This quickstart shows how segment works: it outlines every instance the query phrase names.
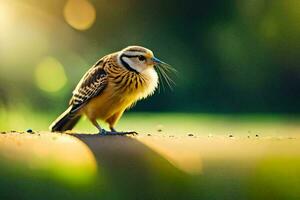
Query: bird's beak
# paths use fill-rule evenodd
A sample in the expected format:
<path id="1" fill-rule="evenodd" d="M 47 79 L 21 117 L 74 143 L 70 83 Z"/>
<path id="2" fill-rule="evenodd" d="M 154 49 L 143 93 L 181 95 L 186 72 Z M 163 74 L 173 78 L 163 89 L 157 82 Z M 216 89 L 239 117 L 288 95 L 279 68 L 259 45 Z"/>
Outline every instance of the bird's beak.
<path id="1" fill-rule="evenodd" d="M 154 64 L 168 65 L 170 65 L 162 61 L 155 57 L 153 57 L 152 60 Z"/>

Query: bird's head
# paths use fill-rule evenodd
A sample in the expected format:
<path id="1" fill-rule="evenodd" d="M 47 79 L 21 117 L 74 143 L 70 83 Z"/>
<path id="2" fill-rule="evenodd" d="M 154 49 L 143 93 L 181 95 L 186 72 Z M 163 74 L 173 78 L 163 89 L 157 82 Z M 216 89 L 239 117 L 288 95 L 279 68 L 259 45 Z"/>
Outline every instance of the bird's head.
<path id="1" fill-rule="evenodd" d="M 164 79 L 167 84 L 170 88 L 172 88 L 172 84 L 175 84 L 173 80 L 169 77 L 168 73 L 172 72 L 176 72 L 176 70 L 166 63 L 162 61 L 155 57 L 152 51 L 146 48 L 139 46 L 129 46 L 118 52 L 118 61 L 121 66 L 130 71 L 132 71 L 136 73 L 141 73 L 149 71 L 149 68 L 151 72 L 155 71 L 158 73 L 159 77 L 161 80 L 160 82 L 163 84 L 163 80 L 162 79 Z"/>
<path id="2" fill-rule="evenodd" d="M 165 63 L 154 57 L 154 55 L 152 51 L 146 48 L 139 46 L 128 46 L 119 52 L 118 59 L 120 64 L 128 70 L 140 73 L 147 69 L 152 68 L 157 64 L 165 64 Z"/>

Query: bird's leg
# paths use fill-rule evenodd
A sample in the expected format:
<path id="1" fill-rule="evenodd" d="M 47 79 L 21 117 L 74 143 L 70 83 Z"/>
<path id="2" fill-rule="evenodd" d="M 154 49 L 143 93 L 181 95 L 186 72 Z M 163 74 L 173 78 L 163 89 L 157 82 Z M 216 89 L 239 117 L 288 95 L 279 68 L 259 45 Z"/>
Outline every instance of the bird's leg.
<path id="1" fill-rule="evenodd" d="M 117 132 L 115 128 L 112 126 L 110 126 L 110 130 L 113 132 Z"/>
<path id="2" fill-rule="evenodd" d="M 138 134 L 138 133 L 134 131 L 124 132 L 119 132 L 115 130 L 113 126 L 110 126 L 110 130 L 112 131 L 105 131 L 104 135 L 130 135 L 128 134 L 134 135 Z"/>
<path id="3" fill-rule="evenodd" d="M 98 129 L 99 133 L 99 134 L 103 134 L 107 131 L 106 130 L 101 128 L 101 127 L 95 119 L 94 120 L 90 120 L 94 126 Z"/>
<path id="4" fill-rule="evenodd" d="M 95 127 L 99 130 L 99 134 L 102 135 L 129 135 L 129 134 L 133 135 L 138 134 L 138 133 L 134 131 L 126 132 L 120 132 L 116 131 L 113 127 L 110 127 L 111 131 L 106 131 L 106 130 L 101 128 L 101 127 L 97 122 L 96 120 L 91 120 L 91 121 Z"/>
<path id="5" fill-rule="evenodd" d="M 129 135 L 129 134 L 133 135 L 138 134 L 138 133 L 134 131 L 126 132 L 120 132 L 115 129 L 114 126 L 118 120 L 121 116 L 123 112 L 124 111 L 120 112 L 119 112 L 115 114 L 106 120 L 106 121 L 109 125 L 109 127 L 111 131 L 104 131 L 106 132 L 102 135 Z"/>
<path id="6" fill-rule="evenodd" d="M 134 131 L 125 132 L 111 131 L 105 131 L 103 128 L 102 130 L 103 134 L 102 132 L 101 135 L 137 135 L 138 133 Z"/>

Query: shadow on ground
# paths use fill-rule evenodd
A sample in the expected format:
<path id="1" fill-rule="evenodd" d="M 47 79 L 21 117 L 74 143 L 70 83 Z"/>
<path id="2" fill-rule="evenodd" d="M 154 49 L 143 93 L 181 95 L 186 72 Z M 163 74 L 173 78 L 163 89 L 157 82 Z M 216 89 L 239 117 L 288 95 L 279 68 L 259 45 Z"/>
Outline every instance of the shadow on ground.
<path id="1" fill-rule="evenodd" d="M 112 194 L 119 194 L 119 198 L 126 199 L 184 199 L 188 191 L 185 174 L 179 170 L 158 154 L 145 145 L 134 138 L 123 136 L 104 136 L 80 134 L 74 134 L 74 136 L 78 138 L 90 147 L 95 157 L 98 165 L 99 174 L 103 179 L 103 183 L 109 185 Z"/>
<path id="2" fill-rule="evenodd" d="M 0 137 L 0 199 L 20 199 L 29 200 L 42 199 L 46 200 L 59 199 L 69 200 L 94 199 L 150 200 L 163 199 L 220 199 L 224 200 L 241 199 L 272 199 L 295 200 L 300 198 L 300 159 L 299 140 L 294 138 L 290 139 L 249 139 L 221 137 L 214 138 L 179 138 L 175 139 L 156 137 L 139 136 L 139 138 L 123 136 L 108 136 L 77 134 L 70 135 L 45 132 L 38 133 L 10 132 L 4 132 Z M 187 173 L 168 159 L 173 158 L 174 154 L 168 154 L 173 151 L 182 158 L 190 154 L 198 154 L 201 159 L 201 174 L 196 174 Z M 185 161 L 181 159 L 181 164 Z"/>

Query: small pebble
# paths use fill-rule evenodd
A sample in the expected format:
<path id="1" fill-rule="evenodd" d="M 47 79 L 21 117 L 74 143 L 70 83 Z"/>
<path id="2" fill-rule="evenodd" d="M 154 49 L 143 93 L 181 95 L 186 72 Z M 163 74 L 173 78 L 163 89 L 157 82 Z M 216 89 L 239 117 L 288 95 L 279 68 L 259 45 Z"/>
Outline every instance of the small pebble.
<path id="1" fill-rule="evenodd" d="M 25 132 L 30 133 L 34 133 L 32 129 L 27 129 L 27 131 Z"/>
<path id="2" fill-rule="evenodd" d="M 163 128 L 163 125 L 159 124 L 160 125 L 156 125 L 158 126 L 156 127 L 158 132 L 162 132 Z"/>
<path id="3" fill-rule="evenodd" d="M 257 135 L 256 133 L 255 137 L 259 137 L 258 133 Z"/>
<path id="4" fill-rule="evenodd" d="M 229 137 L 233 137 L 234 136 L 230 134 Z"/>
<path id="5" fill-rule="evenodd" d="M 147 134 L 147 136 L 151 136 L 151 134 Z"/>
<path id="6" fill-rule="evenodd" d="M 2 134 L 6 134 L 6 132 L 0 132 Z"/>
<path id="7" fill-rule="evenodd" d="M 191 133 L 189 134 L 187 135 L 189 136 L 195 136 Z"/>
<path id="8" fill-rule="evenodd" d="M 17 132 L 15 130 L 11 130 L 12 134 L 13 133 Z"/>
<path id="9" fill-rule="evenodd" d="M 250 138 L 249 134 L 247 137 Z"/>

